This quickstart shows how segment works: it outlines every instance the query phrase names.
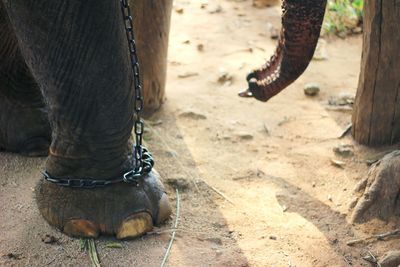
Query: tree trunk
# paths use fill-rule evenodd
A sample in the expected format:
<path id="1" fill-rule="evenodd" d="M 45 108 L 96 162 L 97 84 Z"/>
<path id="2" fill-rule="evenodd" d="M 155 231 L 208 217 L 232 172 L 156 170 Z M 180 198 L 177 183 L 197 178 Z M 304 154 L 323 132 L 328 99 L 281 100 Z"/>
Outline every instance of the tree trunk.
<path id="1" fill-rule="evenodd" d="M 144 105 L 145 115 L 149 115 L 161 107 L 165 97 L 166 72 L 167 66 L 168 39 L 169 35 L 171 11 L 172 9 L 172 0 L 131 0 L 131 4 L 133 8 L 135 29 L 137 46 L 141 69 L 142 84 L 144 92 Z"/>
<path id="2" fill-rule="evenodd" d="M 397 0 L 366 0 L 365 3 L 363 52 L 362 56 L 361 71 L 352 121 L 353 121 L 353 135 L 356 141 L 362 144 L 374 146 L 392 144 L 400 141 L 400 51 L 399 47 L 400 39 L 400 2 Z"/>

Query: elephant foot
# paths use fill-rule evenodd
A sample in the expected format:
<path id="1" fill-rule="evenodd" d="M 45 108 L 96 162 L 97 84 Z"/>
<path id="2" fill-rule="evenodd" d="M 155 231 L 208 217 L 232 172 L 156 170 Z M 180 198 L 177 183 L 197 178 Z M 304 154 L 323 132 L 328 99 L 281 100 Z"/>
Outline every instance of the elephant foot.
<path id="1" fill-rule="evenodd" d="M 43 108 L 31 107 L 14 103 L 5 98 L 0 95 L 0 150 L 10 152 L 19 153 L 28 156 L 47 156 L 51 138 L 51 131 L 46 112 L 45 112 Z"/>
<path id="2" fill-rule="evenodd" d="M 70 236 L 77 237 L 96 238 L 100 235 L 114 235 L 119 239 L 129 239 L 138 237 L 152 230 L 153 225 L 157 225 L 163 222 L 169 218 L 171 213 L 171 208 L 166 194 L 157 172 L 153 170 L 151 173 L 139 179 L 137 186 L 124 183 L 120 183 L 100 188 L 88 189 L 72 188 L 62 187 L 42 179 L 39 183 L 36 189 L 36 198 L 39 209 L 43 217 L 53 226 Z"/>

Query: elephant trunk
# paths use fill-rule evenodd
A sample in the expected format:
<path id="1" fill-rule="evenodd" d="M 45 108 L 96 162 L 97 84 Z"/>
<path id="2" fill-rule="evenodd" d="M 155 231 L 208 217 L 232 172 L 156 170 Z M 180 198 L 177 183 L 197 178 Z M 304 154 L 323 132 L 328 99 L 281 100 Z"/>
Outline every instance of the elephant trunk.
<path id="1" fill-rule="evenodd" d="M 252 96 L 261 101 L 266 101 L 281 91 L 293 82 L 304 72 L 312 58 L 319 38 L 325 12 L 326 4 L 326 0 L 284 0 L 282 7 L 283 8 L 282 23 L 282 29 L 278 46 L 275 53 L 267 63 L 261 68 L 248 75 L 249 90 L 239 95 L 243 96 Z"/>

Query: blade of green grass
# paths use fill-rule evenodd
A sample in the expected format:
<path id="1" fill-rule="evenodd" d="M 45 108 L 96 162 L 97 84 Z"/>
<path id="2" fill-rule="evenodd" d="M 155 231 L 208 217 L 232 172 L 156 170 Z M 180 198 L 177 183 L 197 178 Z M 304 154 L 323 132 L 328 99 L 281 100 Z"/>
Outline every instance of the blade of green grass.
<path id="1" fill-rule="evenodd" d="M 89 252 L 90 258 L 94 267 L 100 267 L 100 262 L 98 256 L 96 247 L 94 239 L 88 239 L 89 247 Z"/>

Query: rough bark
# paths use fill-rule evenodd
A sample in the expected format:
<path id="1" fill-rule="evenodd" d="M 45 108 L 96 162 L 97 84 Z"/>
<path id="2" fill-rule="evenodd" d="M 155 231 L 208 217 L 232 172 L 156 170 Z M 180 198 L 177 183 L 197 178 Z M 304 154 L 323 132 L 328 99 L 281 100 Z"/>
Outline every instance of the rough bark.
<path id="1" fill-rule="evenodd" d="M 366 0 L 365 5 L 364 30 L 363 51 L 362 56 L 361 71 L 356 99 L 354 107 L 353 119 L 353 135 L 355 139 L 362 144 L 374 146 L 379 145 L 393 144 L 400 141 L 400 99 L 399 95 L 400 89 L 400 56 L 398 44 L 400 43 L 400 2 L 396 0 Z"/>
<path id="2" fill-rule="evenodd" d="M 148 115 L 160 108 L 165 98 L 166 73 L 167 69 L 167 61 L 168 43 L 170 24 L 170 20 L 172 5 L 172 0 L 143 0 L 137 1 L 131 0 L 131 4 L 133 8 L 133 12 L 135 16 L 134 23 L 136 30 L 137 46 L 141 68 L 141 74 L 143 83 L 144 95 L 144 106 L 145 114 Z"/>
<path id="3" fill-rule="evenodd" d="M 351 218 L 353 222 L 360 223 L 368 221 L 374 218 L 378 218 L 385 221 L 389 220 L 393 215 L 400 216 L 400 150 L 398 150 L 388 154 L 382 159 L 372 166 L 366 178 L 362 180 L 356 188 L 356 192 L 361 194 L 360 196 L 354 204 L 354 210 Z"/>

